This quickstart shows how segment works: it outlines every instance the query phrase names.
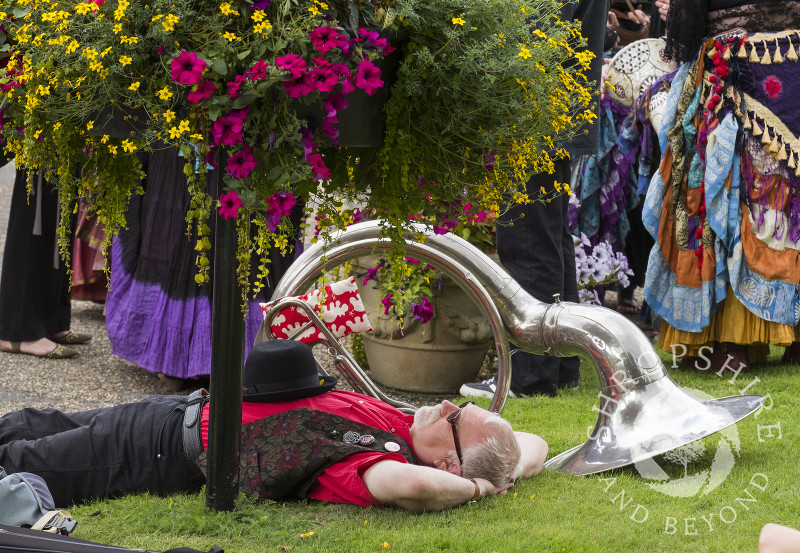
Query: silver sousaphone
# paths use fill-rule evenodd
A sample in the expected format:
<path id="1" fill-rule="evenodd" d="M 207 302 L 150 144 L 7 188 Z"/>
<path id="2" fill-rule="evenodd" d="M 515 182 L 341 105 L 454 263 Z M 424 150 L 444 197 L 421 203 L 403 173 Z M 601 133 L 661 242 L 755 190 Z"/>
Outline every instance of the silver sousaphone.
<path id="1" fill-rule="evenodd" d="M 759 409 L 765 400 L 760 395 L 741 395 L 703 401 L 679 387 L 670 377 L 648 339 L 635 324 L 619 313 L 599 306 L 557 301 L 549 305 L 533 298 L 503 269 L 474 246 L 453 234 L 437 235 L 427 226 L 417 225 L 413 228 L 424 240 L 407 239 L 406 253 L 435 266 L 461 286 L 486 312 L 493 330 L 499 363 L 497 389 L 490 406 L 491 411 L 501 412 L 508 394 L 510 379 L 509 341 L 526 351 L 536 354 L 564 357 L 577 355 L 595 367 L 600 381 L 600 405 L 598 419 L 588 441 L 550 459 L 545 466 L 550 469 L 577 475 L 588 475 L 635 463 L 669 451 L 724 429 Z M 389 249 L 392 243 L 380 236 L 380 222 L 372 221 L 351 226 L 326 247 L 315 245 L 308 248 L 291 266 L 276 287 L 272 298 L 296 296 L 310 289 L 322 271 L 339 265 L 348 260 Z M 336 340 L 332 339 L 328 347 L 338 349 L 336 366 L 356 389 L 409 410 L 409 405 L 390 400 L 374 385 Z M 267 319 L 257 340 L 271 338 Z"/>

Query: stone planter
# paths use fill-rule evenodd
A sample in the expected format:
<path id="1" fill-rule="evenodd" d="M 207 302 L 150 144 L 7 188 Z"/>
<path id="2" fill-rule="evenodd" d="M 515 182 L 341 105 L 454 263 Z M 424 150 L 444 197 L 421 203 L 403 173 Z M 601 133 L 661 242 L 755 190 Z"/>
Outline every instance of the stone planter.
<path id="1" fill-rule="evenodd" d="M 442 287 L 429 299 L 433 305 L 434 317 L 424 325 L 410 317 L 404 320 L 402 330 L 395 316 L 384 315 L 377 290 L 371 282 L 364 287 L 359 279 L 359 289 L 375 333 L 362 336 L 371 376 L 376 383 L 400 390 L 435 393 L 457 393 L 462 384 L 475 381 L 489 348 L 493 342 L 493 334 L 487 316 L 458 285 L 447 279 L 442 279 Z"/>

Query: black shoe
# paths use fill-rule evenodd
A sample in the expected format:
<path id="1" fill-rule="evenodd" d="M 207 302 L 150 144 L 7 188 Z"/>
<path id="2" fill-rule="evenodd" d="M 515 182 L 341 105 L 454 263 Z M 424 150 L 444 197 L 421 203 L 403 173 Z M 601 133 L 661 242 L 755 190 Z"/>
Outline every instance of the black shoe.
<path id="1" fill-rule="evenodd" d="M 579 386 L 579 384 L 578 380 L 569 380 L 571 381 L 567 381 L 560 383 L 559 383 L 558 387 L 562 389 L 565 388 L 573 389 L 577 389 Z"/>
<path id="2" fill-rule="evenodd" d="M 463 396 L 480 397 L 493 398 L 496 390 L 496 377 L 491 378 L 478 383 L 468 383 L 461 386 L 459 393 Z M 524 395 L 515 393 L 509 389 L 508 397 L 512 398 L 525 397 Z"/>

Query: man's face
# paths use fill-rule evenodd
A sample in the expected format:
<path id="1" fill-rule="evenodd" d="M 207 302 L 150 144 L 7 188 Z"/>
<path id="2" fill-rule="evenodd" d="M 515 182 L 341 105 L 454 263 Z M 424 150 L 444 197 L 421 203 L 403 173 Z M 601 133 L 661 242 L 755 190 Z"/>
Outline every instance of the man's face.
<path id="1" fill-rule="evenodd" d="M 456 413 L 459 408 L 449 401 L 443 401 L 440 405 L 422 407 L 416 411 L 411 429 L 411 434 L 414 451 L 421 463 L 460 475 L 460 464 L 451 465 L 450 452 L 455 450 L 455 445 L 452 427 L 447 418 Z M 485 427 L 481 422 L 488 416 L 494 415 L 474 405 L 466 405 L 462 411 L 456 422 L 460 445 L 463 450 L 484 440 Z"/>

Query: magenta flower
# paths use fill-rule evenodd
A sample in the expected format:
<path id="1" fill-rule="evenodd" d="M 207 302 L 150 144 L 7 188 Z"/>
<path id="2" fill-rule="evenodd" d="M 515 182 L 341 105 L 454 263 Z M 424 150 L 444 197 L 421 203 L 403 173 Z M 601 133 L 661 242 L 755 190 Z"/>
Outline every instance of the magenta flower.
<path id="1" fill-rule="evenodd" d="M 219 197 L 220 203 L 219 215 L 227 219 L 235 219 L 238 211 L 243 205 L 243 203 L 235 191 L 232 190 Z"/>
<path id="2" fill-rule="evenodd" d="M 292 98 L 298 98 L 309 94 L 314 91 L 314 87 L 303 79 L 291 81 L 283 81 L 284 88 L 288 96 Z"/>
<path id="3" fill-rule="evenodd" d="M 227 170 L 234 178 L 241 179 L 245 178 L 250 174 L 257 164 L 257 163 L 252 153 L 252 147 L 248 146 L 244 146 L 242 150 L 227 159 Z"/>
<path id="4" fill-rule="evenodd" d="M 291 192 L 279 192 L 274 194 L 267 199 L 267 203 L 269 206 L 269 211 L 273 211 L 282 216 L 286 216 L 291 215 L 292 210 L 296 203 L 296 199 Z"/>
<path id="5" fill-rule="evenodd" d="M 423 298 L 421 303 L 412 303 L 412 313 L 414 317 L 414 320 L 420 320 L 421 324 L 425 324 L 430 321 L 433 316 L 433 307 L 427 298 Z"/>
<path id="6" fill-rule="evenodd" d="M 262 59 L 256 62 L 252 68 L 248 71 L 248 75 L 251 80 L 257 80 L 266 78 L 267 73 L 266 72 L 269 63 Z"/>
<path id="7" fill-rule="evenodd" d="M 265 221 L 268 232 L 273 233 L 276 231 L 281 217 L 277 212 L 268 211 L 265 215 Z"/>
<path id="8" fill-rule="evenodd" d="M 365 91 L 366 95 L 372 95 L 385 83 L 380 78 L 381 74 L 380 69 L 368 60 L 360 61 L 355 79 L 355 85 L 359 88 Z"/>
<path id="9" fill-rule="evenodd" d="M 295 54 L 288 54 L 285 56 L 276 58 L 275 63 L 276 67 L 290 71 L 292 78 L 297 79 L 301 77 L 307 68 L 306 61 Z"/>
<path id="10" fill-rule="evenodd" d="M 192 85 L 200 82 L 205 68 L 207 64 L 204 60 L 199 60 L 196 53 L 183 50 L 179 55 L 172 59 L 171 64 L 171 78 L 178 83 L 184 85 Z"/>
<path id="11" fill-rule="evenodd" d="M 341 94 L 330 94 L 326 99 L 323 104 L 324 108 L 328 111 L 328 117 L 332 117 L 336 115 L 338 111 L 346 108 L 348 104 L 348 99 Z"/>
<path id="12" fill-rule="evenodd" d="M 247 118 L 249 112 L 249 108 L 245 109 L 226 113 L 225 116 L 221 117 L 215 121 L 211 131 L 213 137 L 216 145 L 235 145 L 241 143 L 243 139 L 242 132 L 243 123 Z"/>
<path id="13" fill-rule="evenodd" d="M 325 53 L 334 48 L 344 48 L 348 43 L 344 35 L 340 34 L 334 27 L 317 27 L 308 34 L 311 42 L 320 53 Z"/>
<path id="14" fill-rule="evenodd" d="M 330 179 L 330 171 L 324 163 L 321 154 L 316 153 L 307 156 L 307 160 L 311 166 L 318 178 L 325 179 Z"/>
<path id="15" fill-rule="evenodd" d="M 270 0 L 254 0 L 251 9 L 258 11 L 262 11 L 267 8 L 270 4 Z"/>
<path id="16" fill-rule="evenodd" d="M 387 55 L 396 49 L 388 43 L 387 39 L 379 36 L 378 32 L 366 30 L 362 28 L 358 30 L 358 34 L 366 47 L 381 49 L 384 55 Z"/>
<path id="17" fill-rule="evenodd" d="M 246 81 L 246 77 L 242 75 L 237 75 L 233 81 L 227 83 L 229 89 L 226 95 L 233 100 L 238 97 L 241 85 Z"/>
<path id="18" fill-rule="evenodd" d="M 380 263 L 378 266 L 368 269 L 365 277 L 362 282 L 362 286 L 364 286 L 371 280 L 375 280 L 377 283 L 378 279 L 377 274 L 381 267 Z"/>
<path id="19" fill-rule="evenodd" d="M 394 296 L 391 293 L 386 295 L 381 301 L 384 307 L 384 314 L 387 315 L 389 311 L 393 304 L 392 300 L 390 299 Z"/>
<path id="20" fill-rule="evenodd" d="M 330 137 L 335 145 L 339 145 L 337 139 L 340 133 L 339 130 L 334 127 L 334 123 L 335 124 L 339 122 L 338 118 L 334 116 L 329 116 L 324 118 L 320 126 L 321 130 L 328 136 Z"/>
<path id="21" fill-rule="evenodd" d="M 203 81 L 205 82 L 198 83 L 188 95 L 187 100 L 190 104 L 195 105 L 204 100 L 208 100 L 217 90 L 217 86 L 211 81 Z"/>
<path id="22" fill-rule="evenodd" d="M 418 264 L 419 262 L 419 260 L 415 258 L 407 257 L 408 256 L 404 257 L 404 258 L 407 263 L 414 264 Z"/>
<path id="23" fill-rule="evenodd" d="M 303 80 L 309 84 L 313 89 L 322 92 L 331 92 L 336 84 L 338 84 L 338 76 L 330 69 L 322 67 L 318 67 L 313 69 L 305 75 Z"/>

